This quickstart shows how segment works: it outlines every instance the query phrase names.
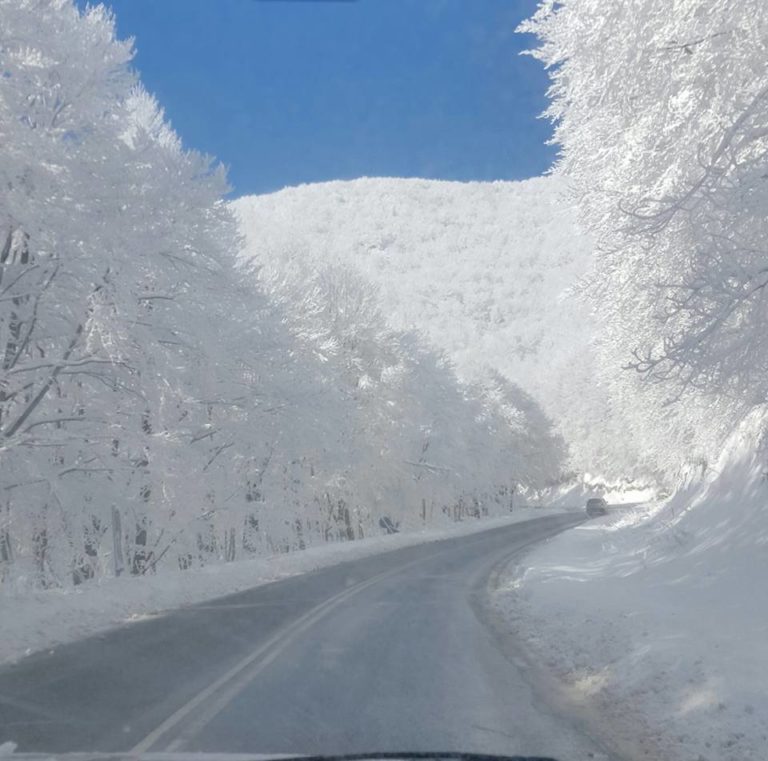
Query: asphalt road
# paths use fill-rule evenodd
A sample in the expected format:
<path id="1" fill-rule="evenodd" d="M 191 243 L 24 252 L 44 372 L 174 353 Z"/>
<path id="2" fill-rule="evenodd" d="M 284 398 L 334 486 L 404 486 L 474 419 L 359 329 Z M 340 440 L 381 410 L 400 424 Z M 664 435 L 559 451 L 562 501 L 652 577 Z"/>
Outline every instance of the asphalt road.
<path id="1" fill-rule="evenodd" d="M 563 761 L 601 757 L 599 750 L 568 720 L 540 703 L 484 611 L 484 593 L 491 569 L 523 549 L 581 521 L 579 516 L 550 516 L 462 538 L 411 547 L 335 566 L 157 617 L 42 654 L 35 655 L 0 670 L 0 740 L 17 742 L 19 751 L 185 751 L 306 754 L 387 751 L 457 750 L 483 753 L 551 755 Z"/>

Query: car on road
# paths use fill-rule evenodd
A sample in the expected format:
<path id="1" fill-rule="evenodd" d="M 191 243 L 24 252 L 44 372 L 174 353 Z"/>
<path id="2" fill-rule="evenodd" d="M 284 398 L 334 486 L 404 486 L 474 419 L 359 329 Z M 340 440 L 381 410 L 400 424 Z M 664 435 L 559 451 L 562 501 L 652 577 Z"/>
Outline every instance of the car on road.
<path id="1" fill-rule="evenodd" d="M 605 499 L 600 497 L 588 499 L 586 505 L 586 512 L 589 517 L 594 517 L 608 514 L 608 505 Z"/>

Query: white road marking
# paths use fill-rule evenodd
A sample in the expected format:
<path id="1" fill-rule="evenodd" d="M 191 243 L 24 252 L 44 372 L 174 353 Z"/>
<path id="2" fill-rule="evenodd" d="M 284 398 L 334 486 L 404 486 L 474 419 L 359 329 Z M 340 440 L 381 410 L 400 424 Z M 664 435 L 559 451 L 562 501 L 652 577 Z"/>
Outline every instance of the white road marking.
<path id="1" fill-rule="evenodd" d="M 432 553 L 358 583 L 329 598 L 283 628 L 172 714 L 127 752 L 132 755 L 146 753 L 165 735 L 176 727 L 196 710 L 200 709 L 197 716 L 192 719 L 181 733 L 176 736 L 164 749 L 168 752 L 177 751 L 185 741 L 193 736 L 208 723 L 265 668 L 271 663 L 301 634 L 306 631 L 334 608 L 353 596 L 384 579 L 440 553 Z M 254 665 L 246 674 L 242 672 Z M 210 699 L 211 705 L 203 707 Z"/>

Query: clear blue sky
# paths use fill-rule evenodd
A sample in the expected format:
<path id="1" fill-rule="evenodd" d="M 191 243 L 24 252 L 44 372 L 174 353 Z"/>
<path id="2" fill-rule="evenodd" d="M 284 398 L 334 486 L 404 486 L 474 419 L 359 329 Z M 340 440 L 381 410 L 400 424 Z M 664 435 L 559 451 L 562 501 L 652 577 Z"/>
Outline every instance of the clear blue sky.
<path id="1" fill-rule="evenodd" d="M 550 166 L 555 152 L 544 144 L 551 132 L 548 123 L 535 117 L 544 109 L 547 78 L 538 62 L 518 55 L 532 40 L 513 33 L 517 23 L 536 8 L 533 0 L 107 0 L 116 13 L 119 35 L 136 37 L 136 65 L 148 89 L 156 94 L 187 146 L 217 156 L 227 167 L 235 195 L 269 191 L 297 183 L 363 176 L 416 176 L 458 180 L 520 179 L 543 173 Z"/>

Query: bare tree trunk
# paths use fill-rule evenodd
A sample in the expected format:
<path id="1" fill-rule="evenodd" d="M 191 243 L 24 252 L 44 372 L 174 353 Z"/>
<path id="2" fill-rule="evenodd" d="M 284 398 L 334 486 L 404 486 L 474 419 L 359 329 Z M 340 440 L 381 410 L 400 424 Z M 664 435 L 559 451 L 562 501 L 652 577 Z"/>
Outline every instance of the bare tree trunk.
<path id="1" fill-rule="evenodd" d="M 9 575 L 14 561 L 13 548 L 10 530 L 10 506 L 7 502 L 3 507 L 0 519 L 0 584 Z"/>
<path id="2" fill-rule="evenodd" d="M 146 516 L 136 526 L 134 538 L 134 544 L 132 561 L 131 566 L 131 575 L 143 575 L 147 570 L 150 564 L 151 554 L 147 549 L 147 541 Z"/>
<path id="3" fill-rule="evenodd" d="M 349 541 L 353 541 L 355 538 L 355 533 L 352 524 L 350 511 L 344 500 L 340 498 L 339 503 L 340 511 L 344 526 L 342 537 L 347 539 Z"/>
<path id="4" fill-rule="evenodd" d="M 121 516 L 117 507 L 113 505 L 111 509 L 113 548 L 113 552 L 114 572 L 116 577 L 120 577 L 125 568 L 123 549 L 123 541 L 121 521 Z"/>
<path id="5" fill-rule="evenodd" d="M 235 530 L 234 528 L 230 528 L 225 536 L 225 562 L 233 562 L 236 557 L 236 547 Z"/>
<path id="6" fill-rule="evenodd" d="M 34 565 L 38 582 L 41 587 L 46 588 L 50 586 L 46 569 L 48 558 L 49 541 L 47 527 L 47 505 L 43 505 L 40 516 L 40 523 L 35 529 L 32 538 Z"/>
<path id="7" fill-rule="evenodd" d="M 2 368 L 4 372 L 3 377 L 0 381 L 0 425 L 4 422 L 3 417 L 5 412 L 4 405 L 9 399 L 5 377 L 5 374 L 17 358 L 19 341 L 22 327 L 22 322 L 17 309 L 30 298 L 27 297 L 12 298 L 13 309 L 9 316 L 8 331 L 9 335 L 3 353 Z M 22 248 L 19 258 L 13 250 L 14 229 L 10 227 L 7 233 L 5 242 L 0 253 L 0 283 L 2 281 L 6 266 L 10 264 L 26 264 L 29 260 L 28 235 L 24 235 Z"/>

